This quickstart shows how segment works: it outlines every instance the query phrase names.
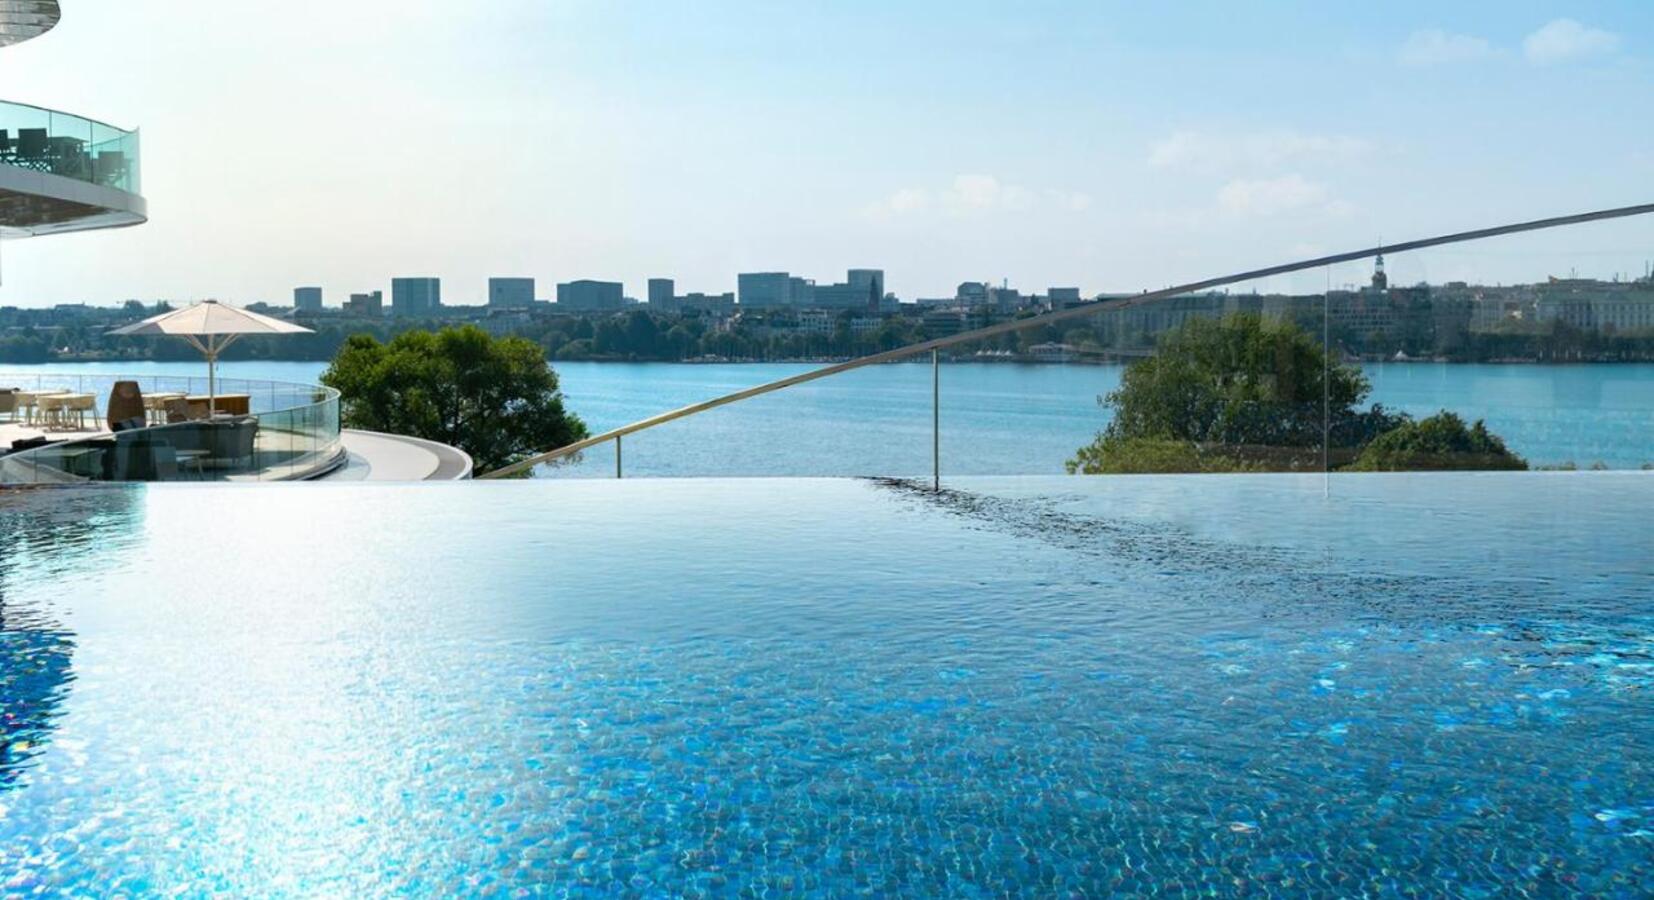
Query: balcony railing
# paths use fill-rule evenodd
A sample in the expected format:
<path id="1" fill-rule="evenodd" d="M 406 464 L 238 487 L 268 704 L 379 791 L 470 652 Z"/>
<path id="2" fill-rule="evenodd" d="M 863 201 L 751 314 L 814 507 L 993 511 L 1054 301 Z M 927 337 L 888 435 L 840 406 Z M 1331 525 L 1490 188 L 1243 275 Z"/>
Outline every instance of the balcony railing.
<path id="1" fill-rule="evenodd" d="M 1199 428 L 1143 426 L 1140 432 L 1176 434 L 1177 440 L 1142 440 L 1096 465 L 1076 458 L 1076 470 L 1112 471 L 1116 465 L 1136 471 L 1355 471 L 1394 463 L 1402 455 L 1419 468 L 1493 469 L 1512 462 L 1495 454 L 1472 449 L 1442 459 L 1406 444 L 1418 429 L 1400 430 L 1403 418 L 1349 402 L 1332 390 L 1334 360 L 1352 351 L 1346 343 L 1331 340 L 1334 319 L 1341 331 L 1366 331 L 1374 325 L 1362 316 L 1368 295 L 1331 288 L 1348 280 L 1342 266 L 1497 238 L 1654 214 L 1654 204 L 1642 204 L 1429 237 L 1291 262 L 1125 296 L 1107 297 L 1030 316 L 1013 318 L 814 369 L 663 412 L 536 455 L 479 476 L 485 479 L 527 474 L 542 466 L 578 467 L 586 451 L 613 444 L 613 476 L 622 477 L 634 450 L 633 436 L 726 407 L 867 367 L 930 358 L 927 482 L 940 490 L 943 474 L 941 361 L 995 348 L 1022 332 L 1045 333 L 1054 327 L 1082 328 L 1089 333 L 1124 338 L 1165 331 L 1194 307 L 1199 317 L 1228 311 L 1293 322 L 1323 349 L 1320 371 L 1305 373 L 1301 364 L 1283 355 L 1272 372 L 1249 373 L 1271 381 L 1283 379 L 1312 391 L 1259 404 L 1242 388 L 1217 395 L 1222 400 L 1185 413 Z M 1327 286 L 1320 293 L 1264 297 L 1258 287 L 1283 276 L 1298 276 Z M 1531 461 L 1536 468 L 1566 468 L 1575 461 L 1549 447 Z M 1146 359 L 1161 352 L 1153 345 L 1123 348 L 1117 358 Z M 1364 461 L 1357 458 L 1381 431 L 1397 433 Z M 1439 431 L 1453 427 L 1449 420 L 1439 419 L 1417 427 Z M 1601 448 L 1580 446 L 1574 450 L 1597 462 Z M 1409 414 L 1422 419 L 1436 412 L 1460 413 L 1447 407 Z M 1390 310 L 1391 293 L 1386 289 L 1375 292 Z M 1481 445 L 1472 416 L 1470 444 Z M 739 445 L 751 439 L 739 434 L 731 439 Z M 1252 392 L 1264 397 L 1276 392 L 1260 389 Z M 1216 291 L 1235 288 L 1235 297 Z M 1153 315 L 1170 309 L 1179 315 Z"/>
<path id="2" fill-rule="evenodd" d="M 20 103 L 0 101 L 0 164 L 46 173 L 113 188 L 132 194 L 141 194 L 139 170 L 139 134 L 82 117 Z"/>
<path id="3" fill-rule="evenodd" d="M 290 383 L 219 378 L 216 387 L 226 406 L 245 404 L 245 414 L 219 414 L 209 417 L 83 436 L 0 455 L 0 485 L 53 484 L 146 481 L 273 481 L 306 479 L 332 470 L 341 460 L 339 393 L 331 388 Z M 0 389 L 16 389 L 34 394 L 59 392 L 106 399 L 117 381 L 134 381 L 145 396 L 199 397 L 207 392 L 207 378 L 145 375 L 0 374 Z M 9 411 L 14 421 L 26 414 L 15 408 Z"/>

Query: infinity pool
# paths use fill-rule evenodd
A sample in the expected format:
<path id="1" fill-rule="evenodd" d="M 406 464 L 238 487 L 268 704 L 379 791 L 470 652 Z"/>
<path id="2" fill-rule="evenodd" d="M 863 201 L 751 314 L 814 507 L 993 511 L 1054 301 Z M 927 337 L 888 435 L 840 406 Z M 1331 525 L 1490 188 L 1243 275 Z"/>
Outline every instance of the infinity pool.
<path id="1" fill-rule="evenodd" d="M 0 494 L 0 893 L 294 895 L 588 893 L 621 895 L 1064 894 L 1650 894 L 1654 881 L 1654 473 L 1334 476 L 1258 476 L 960 479 L 939 497 L 898 484 L 848 480 L 663 480 L 391 486 L 183 487 Z"/>

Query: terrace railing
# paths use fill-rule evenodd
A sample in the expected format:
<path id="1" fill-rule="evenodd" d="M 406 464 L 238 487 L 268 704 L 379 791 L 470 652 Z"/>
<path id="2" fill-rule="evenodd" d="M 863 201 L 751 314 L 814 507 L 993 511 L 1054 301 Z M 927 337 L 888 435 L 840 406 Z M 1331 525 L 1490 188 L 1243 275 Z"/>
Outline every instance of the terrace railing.
<path id="1" fill-rule="evenodd" d="M 502 478 L 524 474 L 538 466 L 569 461 L 586 450 L 610 443 L 614 444 L 614 474 L 623 477 L 623 440 L 630 435 L 732 404 L 866 367 L 907 360 L 928 354 L 931 358 L 931 486 L 941 487 L 941 353 L 1016 332 L 1114 314 L 1218 289 L 1290 274 L 1325 269 L 1347 263 L 1485 239 L 1654 213 L 1654 204 L 1642 204 L 1435 236 L 1324 256 L 1186 283 L 1127 297 L 1098 300 L 1037 315 L 1013 319 L 815 369 L 661 413 L 528 458 L 479 476 L 483 478 Z M 1319 452 L 1322 470 L 1330 467 L 1333 423 L 1325 416 Z M 1326 323 L 1326 295 L 1318 299 L 1322 324 Z M 1263 455 L 1268 448 L 1259 448 L 1252 452 Z M 1323 345 L 1331 347 L 1324 334 Z"/>
<path id="2" fill-rule="evenodd" d="M 82 436 L 0 456 L 0 485 L 51 484 L 138 481 L 271 481 L 305 479 L 333 470 L 342 460 L 339 393 L 331 388 L 282 382 L 218 378 L 218 396 L 245 395 L 249 413 Z M 0 387 L 35 392 L 56 391 L 93 395 L 102 406 L 117 381 L 135 381 L 144 395 L 177 394 L 197 397 L 207 393 L 207 378 L 159 375 L 0 373 Z"/>
<path id="3" fill-rule="evenodd" d="M 140 195 L 139 134 L 83 117 L 22 103 L 0 101 L 0 164 L 57 175 Z"/>

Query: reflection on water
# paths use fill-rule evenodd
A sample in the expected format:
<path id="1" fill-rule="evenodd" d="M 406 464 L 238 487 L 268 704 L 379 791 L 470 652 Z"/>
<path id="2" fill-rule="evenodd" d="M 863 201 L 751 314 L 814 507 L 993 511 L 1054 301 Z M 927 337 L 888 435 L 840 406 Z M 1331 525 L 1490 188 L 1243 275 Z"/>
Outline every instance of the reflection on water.
<path id="1" fill-rule="evenodd" d="M 279 490 L 153 489 L 144 493 L 143 549 L 103 560 L 104 536 L 14 570 L 8 596 L 74 625 L 75 679 L 50 748 L 0 808 L 0 886 L 45 894 L 651 896 L 825 895 L 1648 895 L 1654 887 L 1654 721 L 1647 702 L 1654 645 L 1654 477 L 1582 473 L 1342 477 L 1329 499 L 1319 477 L 959 479 L 943 497 L 863 482 L 658 480 L 391 487 L 320 485 Z"/>
<path id="2" fill-rule="evenodd" d="M 0 792 L 17 789 L 25 783 L 24 773 L 47 748 L 62 704 L 75 678 L 72 662 L 76 636 L 61 623 L 56 610 L 40 604 L 8 600 L 18 578 L 52 579 L 88 565 L 113 564 L 115 555 L 131 538 L 134 493 L 122 490 L 87 492 L 47 491 L 0 492 Z"/>

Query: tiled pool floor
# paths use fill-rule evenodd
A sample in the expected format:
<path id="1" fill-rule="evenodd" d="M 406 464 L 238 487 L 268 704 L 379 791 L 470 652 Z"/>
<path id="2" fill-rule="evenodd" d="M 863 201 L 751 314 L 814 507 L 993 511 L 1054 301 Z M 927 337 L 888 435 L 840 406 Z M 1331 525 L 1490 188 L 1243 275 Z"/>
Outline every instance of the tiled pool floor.
<path id="1" fill-rule="evenodd" d="M 1654 477 L 1640 472 L 1336 477 L 1277 476 L 962 479 L 938 497 L 900 484 L 845 480 L 662 480 L 390 486 L 184 487 L 0 494 L 0 892 L 349 895 L 368 893 L 899 894 L 1585 893 L 1636 897 L 1654 888 Z"/>

